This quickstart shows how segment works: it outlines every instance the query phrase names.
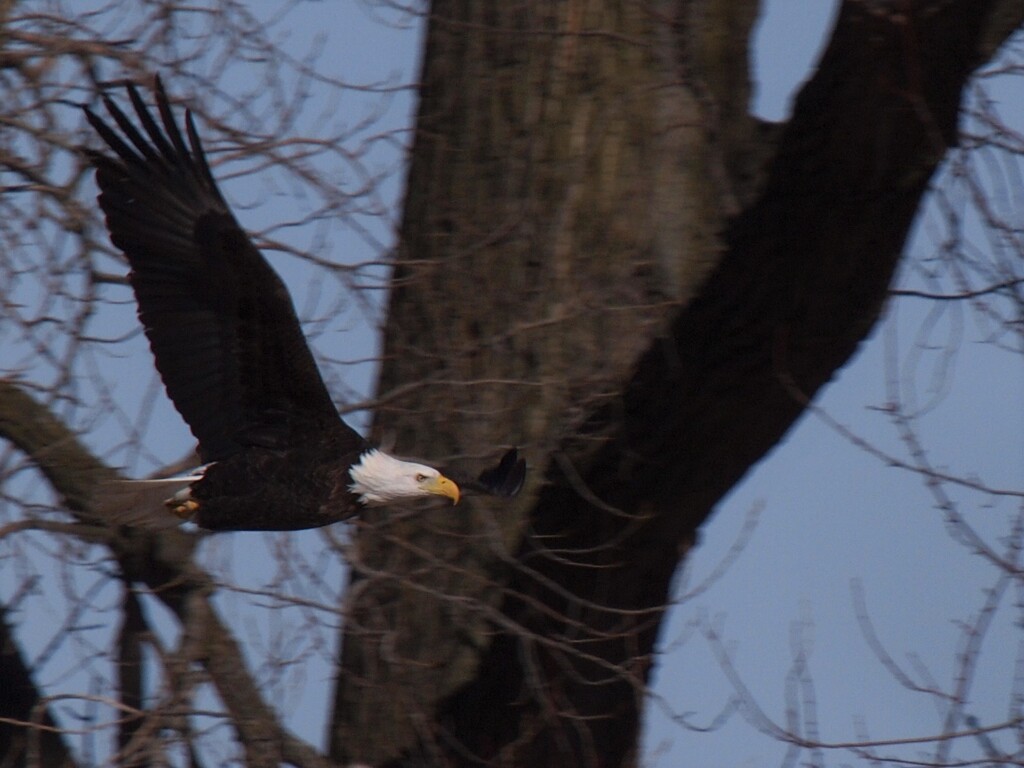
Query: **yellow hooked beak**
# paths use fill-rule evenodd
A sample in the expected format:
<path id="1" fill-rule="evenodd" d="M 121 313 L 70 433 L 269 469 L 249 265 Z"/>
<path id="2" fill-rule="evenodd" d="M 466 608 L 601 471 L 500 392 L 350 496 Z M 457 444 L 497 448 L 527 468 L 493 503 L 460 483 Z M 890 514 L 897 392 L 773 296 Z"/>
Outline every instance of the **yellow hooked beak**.
<path id="1" fill-rule="evenodd" d="M 436 477 L 426 479 L 422 485 L 423 489 L 429 493 L 446 497 L 451 499 L 453 505 L 458 504 L 460 497 L 460 489 L 456 483 L 443 475 Z"/>

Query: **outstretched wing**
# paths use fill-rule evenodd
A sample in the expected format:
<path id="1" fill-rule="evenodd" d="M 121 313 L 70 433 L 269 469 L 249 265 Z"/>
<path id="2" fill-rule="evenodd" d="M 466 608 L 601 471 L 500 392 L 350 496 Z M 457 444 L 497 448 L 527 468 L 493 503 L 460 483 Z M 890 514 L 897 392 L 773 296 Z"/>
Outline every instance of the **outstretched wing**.
<path id="1" fill-rule="evenodd" d="M 456 481 L 462 490 L 500 497 L 513 497 L 517 495 L 524 484 L 526 471 L 526 461 L 519 457 L 517 449 L 513 447 L 505 453 L 498 464 L 481 472 L 476 479 L 467 479 L 457 478 Z"/>
<path id="2" fill-rule="evenodd" d="M 190 112 L 186 111 L 187 146 L 178 128 L 160 79 L 154 80 L 159 125 L 132 84 L 126 86 L 140 129 L 105 95 L 103 103 L 120 132 L 86 108 L 87 119 L 116 156 L 89 151 L 100 190 L 99 199 L 113 243 L 125 254 L 131 268 L 129 279 L 137 298 L 140 317 L 169 396 L 199 442 L 199 453 L 204 462 L 221 460 L 252 443 L 274 445 L 305 427 L 345 430 L 355 442 L 362 439 L 340 420 L 308 346 L 286 287 L 240 227 L 219 190 L 208 165 Z"/>

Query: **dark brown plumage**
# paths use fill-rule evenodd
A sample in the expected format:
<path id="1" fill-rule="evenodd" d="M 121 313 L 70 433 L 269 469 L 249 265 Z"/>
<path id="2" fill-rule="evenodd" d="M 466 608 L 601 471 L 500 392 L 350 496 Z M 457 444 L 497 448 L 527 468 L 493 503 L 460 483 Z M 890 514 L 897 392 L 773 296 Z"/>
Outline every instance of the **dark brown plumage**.
<path id="1" fill-rule="evenodd" d="M 366 504 L 433 494 L 458 500 L 458 489 L 447 488 L 435 469 L 412 463 L 379 461 L 385 488 L 355 487 L 350 469 L 369 454 L 381 455 L 339 417 L 306 342 L 286 287 L 238 224 L 211 175 L 190 111 L 186 111 L 187 146 L 176 124 L 159 77 L 154 87 L 160 123 L 153 118 L 133 84 L 126 87 L 141 130 L 105 95 L 104 104 L 120 133 L 86 107 L 87 118 L 115 156 L 89 151 L 100 190 L 99 200 L 113 244 L 125 254 L 142 322 L 168 395 L 198 440 L 200 458 L 209 465 L 186 494 L 177 494 L 172 505 L 177 513 L 211 529 L 281 530 L 314 527 L 350 517 Z M 465 485 L 471 490 L 505 496 L 517 494 L 524 478 L 525 463 L 511 450 L 499 465 Z M 408 473 L 423 488 L 403 489 L 396 474 L 394 490 L 389 473 Z"/>

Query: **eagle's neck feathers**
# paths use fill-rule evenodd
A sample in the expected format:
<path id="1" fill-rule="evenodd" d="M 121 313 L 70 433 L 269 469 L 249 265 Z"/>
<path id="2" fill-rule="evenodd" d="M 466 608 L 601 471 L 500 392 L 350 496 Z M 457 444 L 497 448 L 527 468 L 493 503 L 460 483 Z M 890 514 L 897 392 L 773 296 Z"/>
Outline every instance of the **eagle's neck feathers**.
<path id="1" fill-rule="evenodd" d="M 362 454 L 357 462 L 351 466 L 349 472 L 352 482 L 348 489 L 356 495 L 361 503 L 367 506 L 379 506 L 402 500 L 408 500 L 431 495 L 421 488 L 424 478 L 437 478 L 440 474 L 436 469 L 417 463 L 400 460 L 377 449 L 372 449 Z"/>

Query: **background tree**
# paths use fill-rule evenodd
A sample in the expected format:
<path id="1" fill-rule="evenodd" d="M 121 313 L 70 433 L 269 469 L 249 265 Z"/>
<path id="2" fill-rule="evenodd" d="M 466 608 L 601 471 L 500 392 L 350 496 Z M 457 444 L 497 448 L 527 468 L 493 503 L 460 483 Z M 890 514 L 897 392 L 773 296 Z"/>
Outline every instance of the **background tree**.
<path id="1" fill-rule="evenodd" d="M 310 241 L 283 249 L 320 264 L 344 286 L 383 276 L 375 264 L 339 267 L 323 251 L 334 221 L 357 227 L 383 174 L 363 169 L 350 147 L 364 137 L 387 141 L 368 124 L 318 139 L 297 140 L 305 84 L 343 85 L 318 74 L 313 61 L 282 60 L 264 21 L 229 3 L 204 12 L 157 4 L 126 34 L 110 32 L 112 5 L 93 18 L 6 10 L 3 33 L 8 89 L 33 101 L 13 104 L 3 140 L 5 183 L 8 324 L 16 326 L 20 366 L 33 374 L 2 389 L 0 426 L 8 440 L 6 497 L 24 505 L 3 530 L 13 564 L 31 563 L 43 549 L 65 561 L 69 643 L 84 657 L 97 641 L 116 648 L 118 679 L 78 694 L 87 728 L 116 729 L 120 762 L 239 760 L 249 765 L 389 764 L 626 765 L 635 763 L 640 717 L 673 575 L 714 505 L 783 435 L 876 322 L 911 224 L 938 163 L 957 142 L 961 100 L 969 77 L 1021 23 L 1024 9 L 1009 1 L 879 3 L 846 1 L 821 61 L 784 125 L 766 126 L 751 118 L 747 50 L 758 7 L 755 2 L 524 4 L 512 6 L 435 2 L 430 9 L 405 199 L 390 287 L 373 434 L 424 455 L 475 461 L 512 442 L 524 447 L 534 469 L 529 486 L 512 513 L 477 504 L 435 514 L 374 513 L 354 526 L 350 543 L 331 530 L 313 552 L 279 539 L 272 588 L 251 589 L 228 579 L 214 539 L 194 561 L 195 535 L 111 530 L 96 518 L 91 494 L 121 457 L 140 449 L 146 408 L 130 417 L 129 441 L 99 458 L 66 429 L 92 435 L 99 408 L 117 400 L 103 383 L 83 396 L 82 375 L 101 380 L 94 350 L 96 301 L 126 301 L 88 196 L 82 166 L 66 152 L 82 138 L 60 138 L 53 109 L 93 98 L 98 80 L 160 69 L 203 115 L 219 177 L 273 162 L 278 184 L 306 195 L 302 214 L 259 235 L 276 248 L 295 223 L 312 223 Z M 289 734 L 269 701 L 297 658 L 323 650 L 339 615 L 344 618 L 328 758 Z M 975 273 L 958 295 L 1006 302 L 1001 325 L 1020 342 L 1019 251 L 1007 274 Z M 232 626 L 213 604 L 224 592 L 244 593 L 273 607 L 270 630 L 246 637 L 244 620 Z M 998 567 L 1003 591 L 1019 584 L 1019 529 L 1001 551 L 973 542 Z M 311 290 L 299 298 L 318 339 L 335 307 Z M 79 617 L 96 611 L 121 622 L 116 636 L 92 640 Z M 33 694 L 9 718 L 44 724 L 48 701 Z M 235 92 L 226 63 L 243 60 L 262 73 Z M 309 636 L 276 645 L 273 623 L 296 618 Z M 815 756 L 825 746 L 791 729 L 765 729 Z M 329 581 L 340 557 L 353 568 L 344 600 Z M 361 183 L 337 189 L 325 164 L 334 159 Z M 25 566 L 9 612 L 35 597 Z M 25 281 L 38 279 L 45 302 L 24 312 Z M 48 502 L 24 492 L 38 472 L 55 492 Z M 40 727 L 26 729 L 25 761 L 44 748 Z M 23 651 L 3 668 L 25 686 Z M 239 753 L 224 752 L 223 722 L 234 728 Z M 168 609 L 180 633 L 161 627 L 156 602 Z M 1017 152 L 1016 133 L 1002 125 L 998 141 Z M 241 662 L 255 645 L 265 660 L 254 669 Z M 1011 239 L 1020 222 L 988 224 Z M 139 670 L 159 671 L 160 685 L 144 683 Z M 116 334 L 134 325 L 124 310 Z M 1020 728 L 1019 710 L 1001 729 Z"/>

